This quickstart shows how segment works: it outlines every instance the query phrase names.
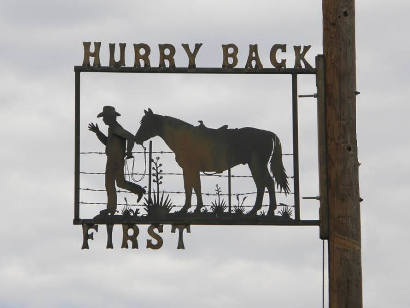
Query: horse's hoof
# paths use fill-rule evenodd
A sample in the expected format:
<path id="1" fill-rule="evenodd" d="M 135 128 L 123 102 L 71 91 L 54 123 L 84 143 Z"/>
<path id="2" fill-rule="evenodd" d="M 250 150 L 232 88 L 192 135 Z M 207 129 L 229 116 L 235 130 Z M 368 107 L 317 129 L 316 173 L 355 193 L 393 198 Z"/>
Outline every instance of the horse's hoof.
<path id="1" fill-rule="evenodd" d="M 277 207 L 276 205 L 270 205 L 267 213 L 267 216 L 275 216 L 275 211 Z"/>
<path id="2" fill-rule="evenodd" d="M 103 209 L 105 210 L 101 210 L 99 214 L 99 215 L 104 216 L 111 215 L 115 215 L 116 210 L 114 209 Z"/>
<path id="3" fill-rule="evenodd" d="M 257 210 L 251 210 L 251 211 L 246 214 L 246 215 L 251 216 L 256 216 L 257 212 Z"/>

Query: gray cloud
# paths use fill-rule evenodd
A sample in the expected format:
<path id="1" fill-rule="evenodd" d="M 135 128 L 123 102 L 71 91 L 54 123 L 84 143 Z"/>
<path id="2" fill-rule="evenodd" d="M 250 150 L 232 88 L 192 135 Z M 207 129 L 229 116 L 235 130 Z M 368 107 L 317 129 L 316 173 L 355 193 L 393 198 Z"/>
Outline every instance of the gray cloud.
<path id="1" fill-rule="evenodd" d="M 197 63 L 206 66 L 221 66 L 221 43 L 234 42 L 240 47 L 240 67 L 245 65 L 248 44 L 258 42 L 263 63 L 269 67 L 269 50 L 274 43 L 301 44 L 313 44 L 309 59 L 321 51 L 321 3 L 294 0 L 285 2 L 259 1 L 240 3 L 236 1 L 182 1 L 177 3 L 167 1 L 102 3 L 98 1 L 2 1 L 0 5 L 0 62 L 1 66 L 0 117 L 2 124 L 1 174 L 3 222 L 0 226 L 3 247 L 0 259 L 0 307 L 150 307 L 154 306 L 187 307 L 235 307 L 264 306 L 300 307 L 321 305 L 321 245 L 316 228 L 260 227 L 192 227 L 192 233 L 186 236 L 187 251 L 175 251 L 177 237 L 165 227 L 164 248 L 155 252 L 142 248 L 138 251 L 120 250 L 121 235 L 118 227 L 114 231 L 114 251 L 105 250 L 105 229 L 101 228 L 88 251 L 81 251 L 81 229 L 72 225 L 74 136 L 74 66 L 82 63 L 82 41 L 103 41 L 101 60 L 108 62 L 108 42 L 127 42 L 127 62 L 132 65 L 132 43 L 147 42 L 153 49 L 153 64 L 158 63 L 156 44 L 167 42 L 177 45 L 177 65 L 187 65 L 180 43 L 204 42 Z M 409 164 L 406 158 L 410 152 L 408 140 L 408 44 L 403 38 L 408 27 L 408 3 L 396 0 L 387 4 L 383 1 L 362 1 L 357 3 L 357 85 L 362 94 L 357 98 L 358 132 L 362 203 L 364 302 L 367 306 L 382 307 L 390 304 L 393 297 L 396 307 L 407 307 L 406 280 L 408 273 L 405 259 L 409 253 L 404 243 L 409 243 L 407 195 Z M 289 80 L 265 77 L 157 76 L 120 76 L 83 74 L 83 107 L 82 130 L 84 147 L 102 150 L 85 128 L 105 103 L 112 103 L 124 110 L 123 123 L 134 130 L 144 108 L 152 106 L 156 112 L 182 117 L 192 124 L 201 119 L 215 127 L 229 122 L 230 126 L 255 125 L 277 131 L 282 137 L 285 149 L 290 151 Z M 302 195 L 317 195 L 316 125 L 314 101 L 305 100 L 300 102 Z M 317 218 L 317 202 L 302 203 L 302 217 Z M 301 77 L 300 92 L 307 93 L 314 91 L 314 81 Z M 100 169 L 102 160 L 89 159 L 84 167 Z M 256 112 L 245 106 L 258 102 L 265 112 Z M 142 226 L 140 246 L 145 247 L 146 229 Z M 102 185 L 98 179 L 88 179 L 87 185 Z M 235 116 L 227 116 L 235 107 Z M 217 107 L 220 115 L 213 114 Z"/>

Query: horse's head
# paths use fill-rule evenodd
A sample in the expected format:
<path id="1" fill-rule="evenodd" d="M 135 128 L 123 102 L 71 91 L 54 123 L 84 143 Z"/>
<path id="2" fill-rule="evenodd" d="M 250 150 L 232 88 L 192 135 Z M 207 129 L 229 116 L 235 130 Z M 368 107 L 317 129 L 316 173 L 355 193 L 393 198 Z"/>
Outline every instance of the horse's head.
<path id="1" fill-rule="evenodd" d="M 149 139 L 158 135 L 159 135 L 159 124 L 158 119 L 159 115 L 155 115 L 149 107 L 148 111 L 144 110 L 144 114 L 145 113 L 140 122 L 140 126 L 136 134 L 134 139 L 137 144 L 143 144 L 143 142 Z"/>

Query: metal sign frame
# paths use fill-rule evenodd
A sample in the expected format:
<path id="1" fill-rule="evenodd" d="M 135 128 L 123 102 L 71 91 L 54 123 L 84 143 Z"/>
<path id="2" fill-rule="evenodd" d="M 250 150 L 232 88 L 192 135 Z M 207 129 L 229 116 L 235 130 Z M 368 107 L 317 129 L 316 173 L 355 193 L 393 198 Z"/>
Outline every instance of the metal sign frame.
<path id="1" fill-rule="evenodd" d="M 177 223 L 183 225 L 199 224 L 204 225 L 248 225 L 277 225 L 300 226 L 314 226 L 319 225 L 319 220 L 300 220 L 300 213 L 299 169 L 298 128 L 298 81 L 297 76 L 301 74 L 317 75 L 317 68 L 285 68 L 281 69 L 273 68 L 255 68 L 251 69 L 243 68 L 222 68 L 208 67 L 188 68 L 176 67 L 172 68 L 156 67 L 124 67 L 102 66 L 74 66 L 75 78 L 75 154 L 74 177 L 74 218 L 73 222 L 75 225 L 122 224 L 126 223 L 135 224 L 175 224 L 176 220 L 166 221 L 148 220 L 150 221 L 121 220 L 121 222 L 91 219 L 80 219 L 80 103 L 80 94 L 81 84 L 80 74 L 83 73 L 149 73 L 172 74 L 235 74 L 258 75 L 262 74 L 267 75 L 291 75 L 292 99 L 292 117 L 293 139 L 293 167 L 294 201 L 295 219 L 289 221 L 265 222 L 256 218 L 249 222 L 240 223 L 229 221 L 212 221 L 204 222 L 193 219 L 181 218 Z"/>

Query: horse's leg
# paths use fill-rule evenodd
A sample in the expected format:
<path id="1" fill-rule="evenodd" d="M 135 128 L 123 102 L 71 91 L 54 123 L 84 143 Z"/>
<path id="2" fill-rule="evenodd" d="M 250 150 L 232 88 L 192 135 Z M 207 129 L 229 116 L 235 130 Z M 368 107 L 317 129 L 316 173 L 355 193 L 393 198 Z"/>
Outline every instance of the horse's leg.
<path id="1" fill-rule="evenodd" d="M 188 210 L 191 206 L 191 201 L 193 184 L 193 180 L 192 173 L 185 169 L 183 169 L 184 186 L 185 192 L 185 203 L 181 210 L 178 212 L 183 213 L 187 213 Z"/>
<path id="2" fill-rule="evenodd" d="M 257 194 L 254 207 L 252 209 L 248 214 L 251 215 L 256 215 L 257 211 L 261 209 L 262 205 L 263 198 L 264 192 L 266 185 L 265 177 L 261 163 L 261 160 L 257 159 L 257 157 L 253 157 L 250 163 L 249 162 L 249 167 L 257 189 Z"/>
<path id="3" fill-rule="evenodd" d="M 274 211 L 276 210 L 277 206 L 275 191 L 275 184 L 273 179 L 270 174 L 268 170 L 266 168 L 265 172 L 266 186 L 268 190 L 269 194 L 270 201 L 269 205 L 269 209 L 267 215 L 274 215 Z"/>
<path id="4" fill-rule="evenodd" d="M 195 210 L 196 213 L 200 213 L 200 211 L 203 205 L 203 203 L 201 191 L 201 187 L 200 176 L 199 172 L 195 172 L 195 174 L 193 178 L 193 188 L 195 192 L 197 199 L 197 206 Z"/>

